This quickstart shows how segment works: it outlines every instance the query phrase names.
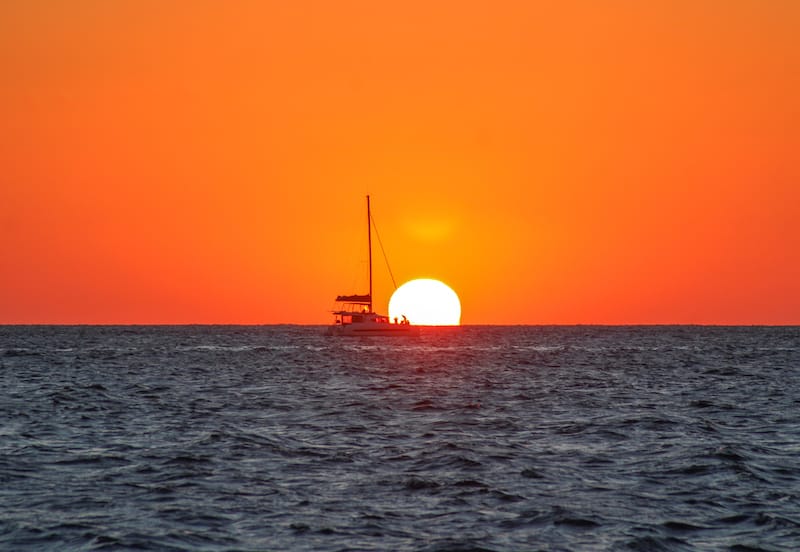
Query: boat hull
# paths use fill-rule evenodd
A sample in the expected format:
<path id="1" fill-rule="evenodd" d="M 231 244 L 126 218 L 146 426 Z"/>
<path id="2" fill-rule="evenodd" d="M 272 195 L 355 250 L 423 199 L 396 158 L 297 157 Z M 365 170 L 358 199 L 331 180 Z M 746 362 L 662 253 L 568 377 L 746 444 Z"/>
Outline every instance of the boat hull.
<path id="1" fill-rule="evenodd" d="M 363 324 L 357 324 L 333 325 L 328 327 L 327 335 L 336 336 L 354 336 L 397 337 L 411 337 L 419 335 L 419 327 L 405 324 L 375 324 L 365 323 Z"/>

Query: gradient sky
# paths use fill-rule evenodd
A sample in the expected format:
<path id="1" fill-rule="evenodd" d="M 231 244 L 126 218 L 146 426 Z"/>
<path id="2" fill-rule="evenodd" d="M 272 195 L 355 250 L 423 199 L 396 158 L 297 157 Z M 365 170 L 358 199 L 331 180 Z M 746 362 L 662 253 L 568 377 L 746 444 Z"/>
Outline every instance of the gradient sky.
<path id="1" fill-rule="evenodd" d="M 800 308 L 800 2 L 794 0 L 647 0 L 475 2 L 247 1 L 6 0 L 0 11 L 0 323 L 328 323 L 336 294 L 365 292 L 364 197 L 368 192 L 397 283 L 421 276 L 442 279 L 459 293 L 466 324 L 629 323 L 799 324 Z M 384 312 L 392 287 L 376 246 L 376 306 Z"/>

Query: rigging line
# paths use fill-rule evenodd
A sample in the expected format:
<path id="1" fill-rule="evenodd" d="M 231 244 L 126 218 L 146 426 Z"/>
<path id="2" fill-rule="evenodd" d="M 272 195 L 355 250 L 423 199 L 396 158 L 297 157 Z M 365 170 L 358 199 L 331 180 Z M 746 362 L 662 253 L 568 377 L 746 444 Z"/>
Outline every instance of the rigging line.
<path id="1" fill-rule="evenodd" d="M 388 258 L 385 252 L 377 227 L 374 217 L 370 216 L 372 226 L 375 231 L 376 236 L 388 270 L 395 290 L 397 289 L 397 285 L 390 266 L 388 260 Z"/>

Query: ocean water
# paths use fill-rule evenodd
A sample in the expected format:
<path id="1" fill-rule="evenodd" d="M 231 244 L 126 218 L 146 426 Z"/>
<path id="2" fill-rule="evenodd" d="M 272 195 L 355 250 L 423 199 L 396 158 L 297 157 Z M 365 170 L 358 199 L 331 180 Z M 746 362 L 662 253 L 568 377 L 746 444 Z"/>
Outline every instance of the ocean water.
<path id="1" fill-rule="evenodd" d="M 323 328 L 296 326 L 230 327 L 0 327 L 0 550 L 44 550 L 392 550 L 800 550 L 800 327 L 471 327 L 426 331 L 418 338 L 333 338 L 322 335 Z"/>

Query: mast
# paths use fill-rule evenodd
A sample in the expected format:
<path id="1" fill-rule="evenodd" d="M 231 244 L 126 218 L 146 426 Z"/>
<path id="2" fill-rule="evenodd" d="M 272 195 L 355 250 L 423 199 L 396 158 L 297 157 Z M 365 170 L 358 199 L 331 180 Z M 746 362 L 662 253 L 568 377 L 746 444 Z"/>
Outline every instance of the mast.
<path id="1" fill-rule="evenodd" d="M 373 301 L 372 297 L 373 291 L 372 266 L 371 234 L 371 222 L 370 203 L 370 199 L 369 195 L 366 196 L 367 202 L 367 212 L 368 234 L 368 245 L 369 267 L 369 313 L 373 312 Z"/>

